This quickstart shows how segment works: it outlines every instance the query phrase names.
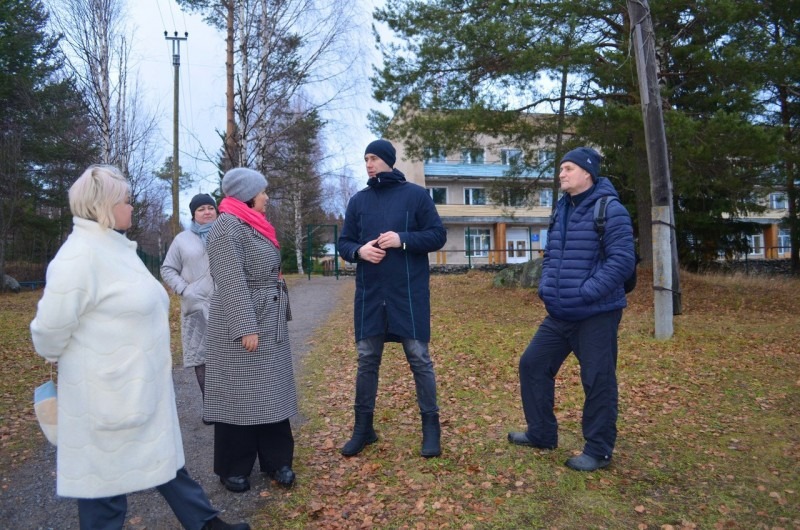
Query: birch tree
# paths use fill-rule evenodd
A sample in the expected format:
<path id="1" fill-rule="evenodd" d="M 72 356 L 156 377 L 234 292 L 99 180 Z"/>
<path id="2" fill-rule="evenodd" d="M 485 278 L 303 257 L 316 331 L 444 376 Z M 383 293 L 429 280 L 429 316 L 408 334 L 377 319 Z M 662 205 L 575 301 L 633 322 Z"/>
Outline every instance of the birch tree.
<path id="1" fill-rule="evenodd" d="M 291 110 L 297 98 L 301 98 L 306 112 L 321 112 L 330 109 L 355 93 L 355 88 L 361 81 L 358 76 L 348 75 L 363 58 L 354 35 L 357 25 L 353 23 L 357 6 L 355 0 L 328 2 L 317 0 L 177 0 L 182 7 L 203 13 L 207 22 L 227 31 L 229 52 L 226 62 L 229 83 L 228 116 L 235 120 L 235 138 L 226 133 L 225 149 L 226 158 L 269 174 L 280 151 L 271 148 L 288 135 L 291 122 L 287 117 L 304 118 Z"/>
<path id="2" fill-rule="evenodd" d="M 51 0 L 54 26 L 60 31 L 66 63 L 85 99 L 91 120 L 101 139 L 100 162 L 117 166 L 130 181 L 132 203 L 143 211 L 151 211 L 152 196 L 163 191 L 155 174 L 156 166 L 154 161 L 160 158 L 156 143 L 157 123 L 156 112 L 148 108 L 142 98 L 137 78 L 132 77 L 128 62 L 130 57 L 132 37 L 125 24 L 125 0 Z M 133 240 L 149 228 L 142 223 L 143 218 L 136 218 L 128 234 Z"/>

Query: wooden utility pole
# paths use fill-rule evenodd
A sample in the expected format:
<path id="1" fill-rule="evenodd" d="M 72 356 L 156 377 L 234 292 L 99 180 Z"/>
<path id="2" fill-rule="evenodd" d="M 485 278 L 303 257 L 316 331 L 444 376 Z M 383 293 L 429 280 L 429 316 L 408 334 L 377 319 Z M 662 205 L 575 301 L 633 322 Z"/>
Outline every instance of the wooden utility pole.
<path id="1" fill-rule="evenodd" d="M 177 31 L 174 32 L 174 36 L 170 37 L 166 31 L 164 31 L 165 39 L 172 42 L 172 54 L 174 71 L 173 118 L 173 145 L 172 168 L 172 236 L 174 237 L 181 231 L 181 227 L 179 217 L 179 178 L 180 174 L 179 155 L 179 78 L 180 56 L 180 42 L 188 39 L 188 32 L 185 32 L 184 37 L 179 37 Z"/>
<path id="2" fill-rule="evenodd" d="M 677 282 L 673 285 L 677 270 L 673 270 L 673 257 L 672 246 L 674 226 L 672 207 L 672 195 L 671 180 L 661 98 L 657 75 L 655 47 L 655 38 L 648 0 L 627 0 L 641 98 L 651 186 L 652 216 L 654 307 L 655 333 L 656 339 L 670 339 L 673 335 L 673 292 L 678 292 Z"/>

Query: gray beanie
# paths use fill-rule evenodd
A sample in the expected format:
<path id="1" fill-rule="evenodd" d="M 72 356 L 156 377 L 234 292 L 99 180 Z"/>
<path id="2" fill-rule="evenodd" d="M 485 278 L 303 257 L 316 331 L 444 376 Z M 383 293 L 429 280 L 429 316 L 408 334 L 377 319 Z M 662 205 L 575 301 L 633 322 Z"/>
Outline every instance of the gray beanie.
<path id="1" fill-rule="evenodd" d="M 267 185 L 267 180 L 265 176 L 259 172 L 248 168 L 239 167 L 231 169 L 224 174 L 222 181 L 222 190 L 225 195 L 235 198 L 243 202 L 247 202 L 266 189 Z"/>

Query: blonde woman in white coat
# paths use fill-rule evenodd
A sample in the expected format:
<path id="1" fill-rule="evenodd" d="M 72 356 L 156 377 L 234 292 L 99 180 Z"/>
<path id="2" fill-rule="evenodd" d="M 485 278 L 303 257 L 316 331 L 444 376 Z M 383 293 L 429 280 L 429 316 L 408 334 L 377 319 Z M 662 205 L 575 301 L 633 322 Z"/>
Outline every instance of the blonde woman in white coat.
<path id="1" fill-rule="evenodd" d="M 186 368 L 193 367 L 202 393 L 205 388 L 205 357 L 208 311 L 211 295 L 214 289 L 214 283 L 209 270 L 208 255 L 206 249 L 207 236 L 218 214 L 216 202 L 210 195 L 201 193 L 194 196 L 191 200 L 189 206 L 192 217 L 190 228 L 177 235 L 171 244 L 160 270 L 163 281 L 175 292 L 181 296 L 181 320 L 183 363 Z"/>
<path id="2" fill-rule="evenodd" d="M 78 499 L 80 529 L 123 529 L 127 507 L 126 494 L 154 487 L 162 494 L 185 529 L 250 529 L 248 524 L 229 525 L 220 520 L 201 487 L 186 472 L 172 377 L 167 293 L 136 255 L 136 244 L 123 235 L 131 225 L 130 185 L 118 169 L 110 166 L 90 166 L 68 190 L 74 228 L 48 267 L 46 287 L 30 329 L 37 354 L 58 365 L 58 405 L 57 494 Z"/>

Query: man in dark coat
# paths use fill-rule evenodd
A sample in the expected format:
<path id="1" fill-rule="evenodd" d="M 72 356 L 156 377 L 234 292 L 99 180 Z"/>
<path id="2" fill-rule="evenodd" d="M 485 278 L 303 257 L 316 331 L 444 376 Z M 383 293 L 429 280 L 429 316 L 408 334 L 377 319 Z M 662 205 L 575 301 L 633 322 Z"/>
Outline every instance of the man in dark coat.
<path id="1" fill-rule="evenodd" d="M 342 233 L 338 242 L 340 255 L 345 259 L 357 264 L 354 321 L 358 365 L 355 402 L 355 423 L 352 437 L 341 450 L 342 455 L 352 456 L 361 452 L 366 445 L 378 441 L 372 424 L 378 385 L 378 374 L 385 342 L 401 342 L 414 376 L 418 403 L 422 419 L 423 440 L 420 455 L 427 457 L 440 456 L 440 430 L 435 375 L 428 348 L 430 337 L 430 306 L 428 253 L 442 248 L 446 241 L 446 232 L 432 200 L 424 188 L 406 181 L 403 173 L 393 167 L 396 160 L 396 151 L 391 143 L 382 139 L 371 142 L 364 152 L 369 185 L 353 196 L 348 204 Z"/>
<path id="2" fill-rule="evenodd" d="M 527 427 L 526 432 L 510 432 L 507 439 L 513 444 L 550 450 L 558 445 L 557 421 L 553 412 L 556 375 L 569 353 L 574 352 L 579 361 L 585 397 L 582 422 L 585 443 L 582 454 L 567 459 L 566 467 L 581 471 L 592 471 L 610 465 L 617 431 L 618 392 L 616 374 L 618 328 L 626 301 L 623 284 L 635 268 L 635 255 L 631 220 L 610 180 L 599 176 L 600 155 L 591 148 L 581 147 L 567 153 L 561 161 L 559 178 L 563 195 L 558 202 L 548 235 L 538 293 L 548 313 L 520 360 L 519 371 L 522 401 Z M 595 226 L 594 206 L 601 197 L 607 197 L 605 229 L 602 238 Z"/>

